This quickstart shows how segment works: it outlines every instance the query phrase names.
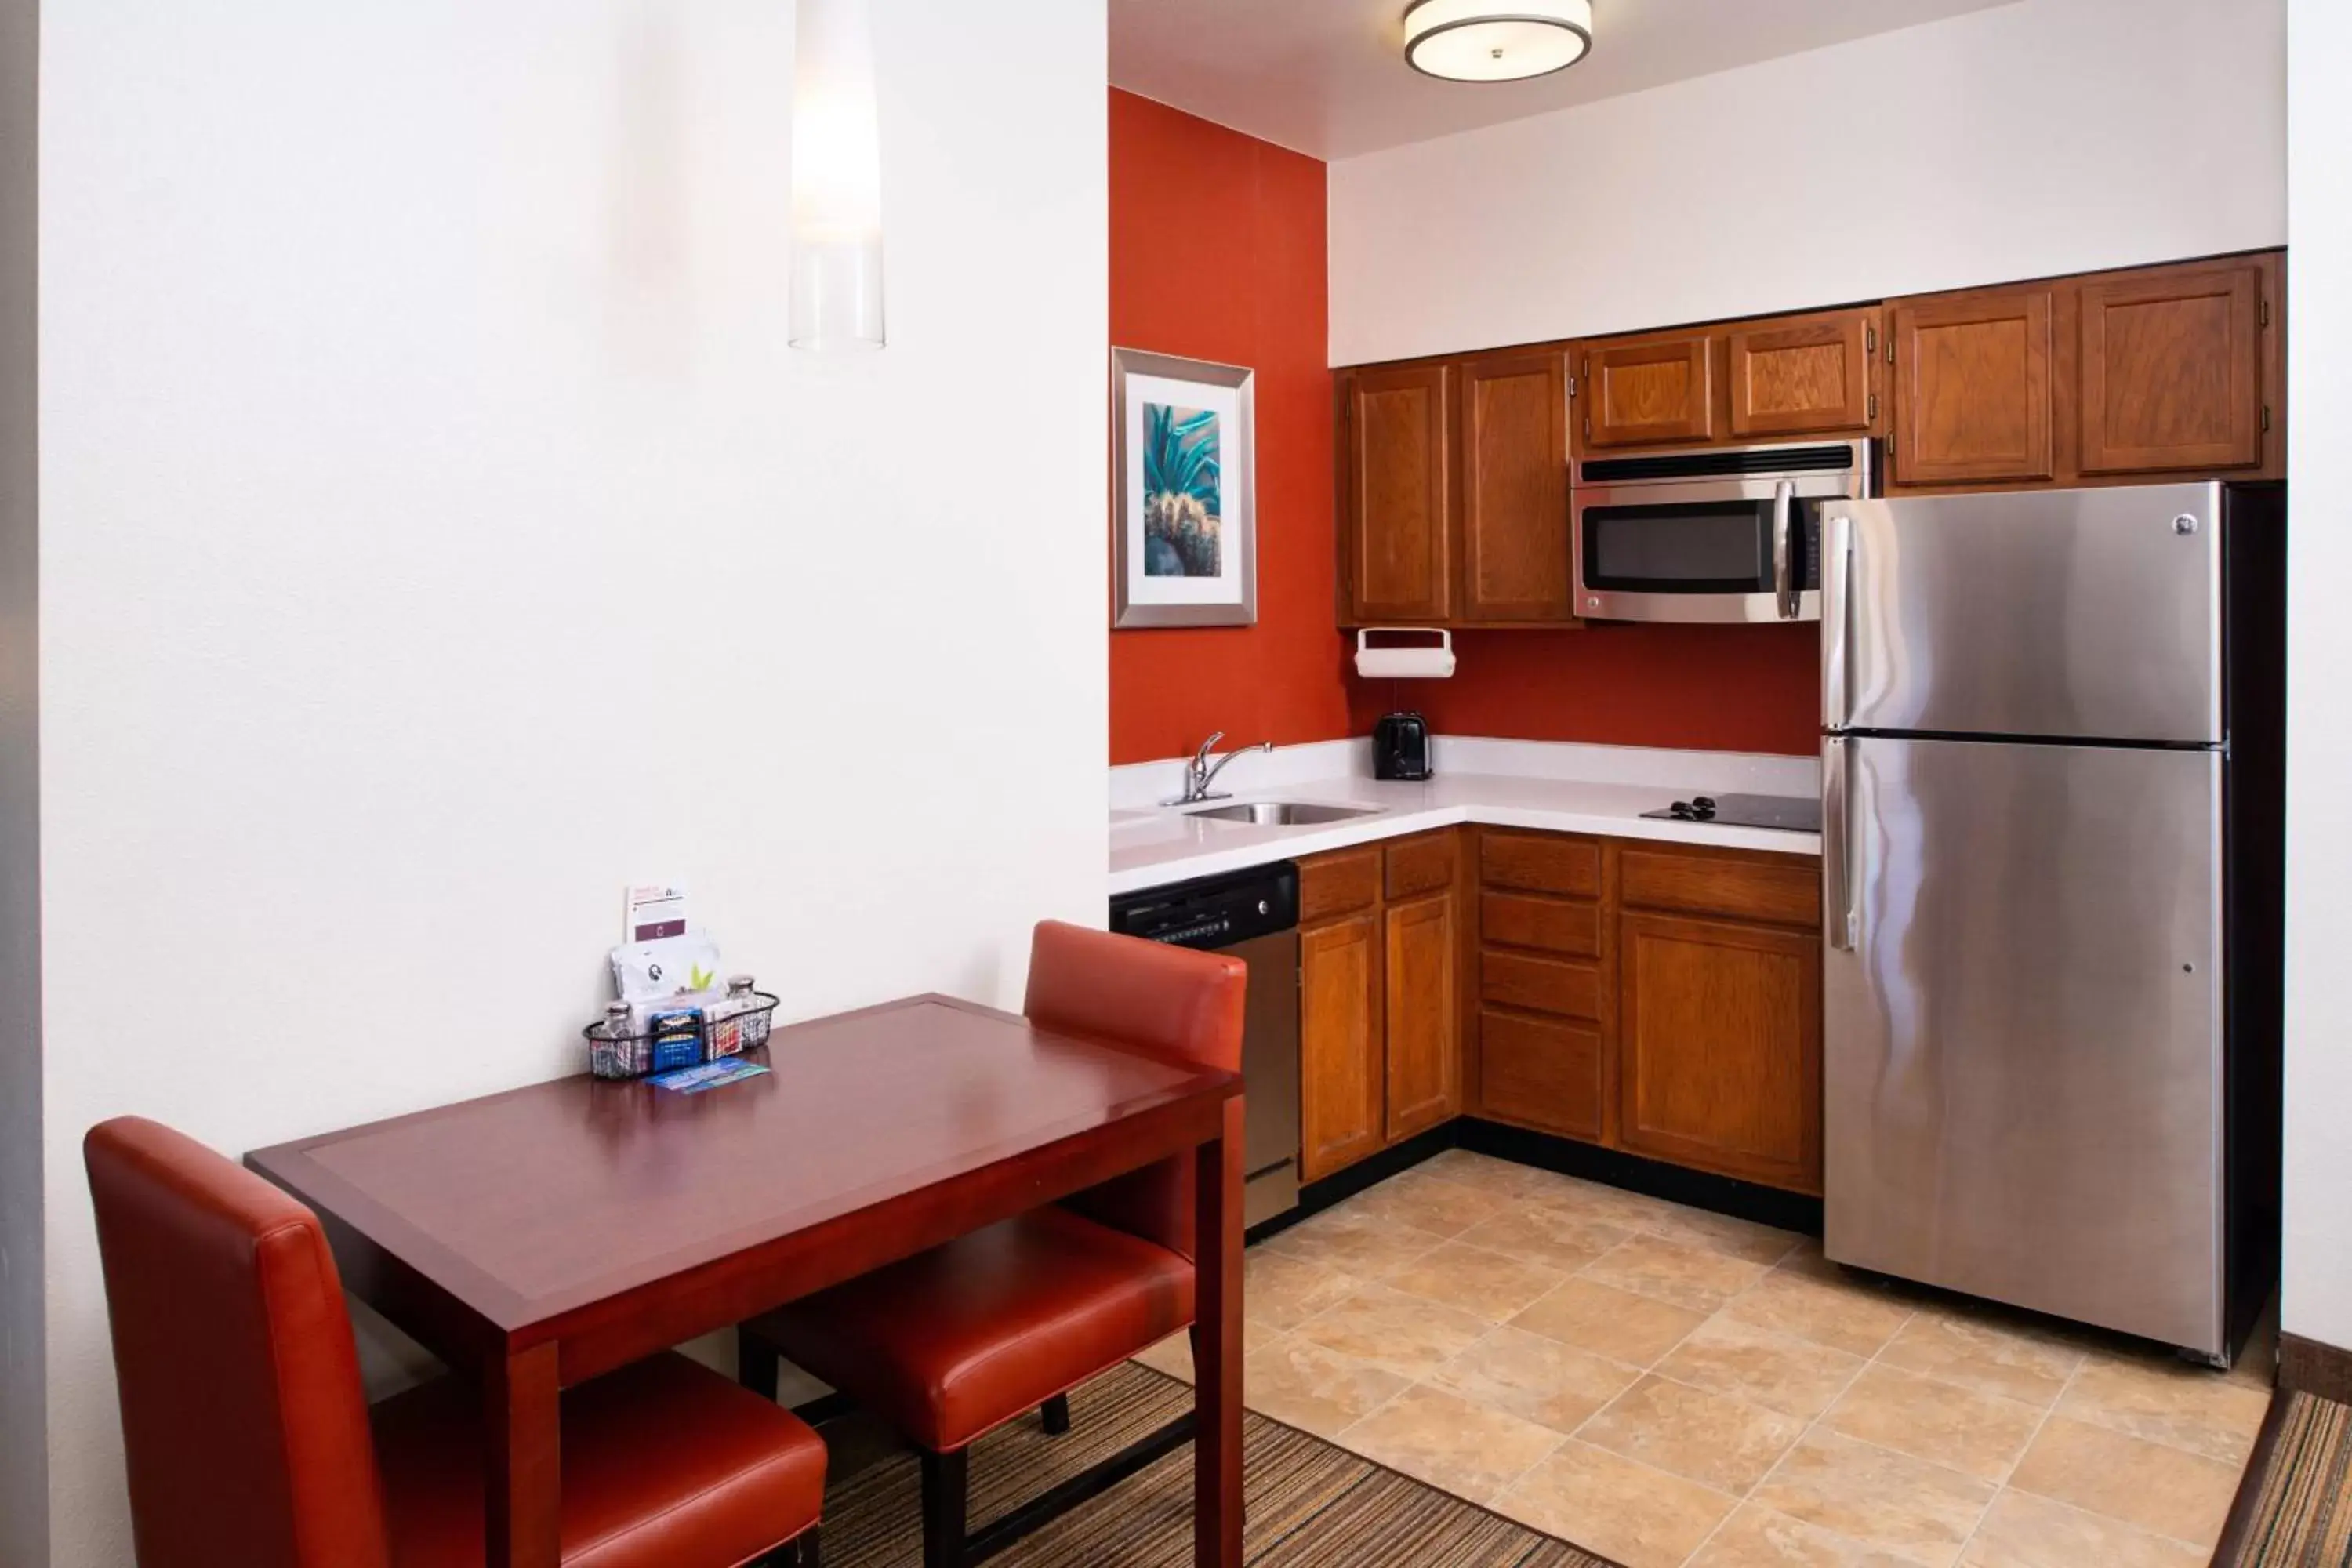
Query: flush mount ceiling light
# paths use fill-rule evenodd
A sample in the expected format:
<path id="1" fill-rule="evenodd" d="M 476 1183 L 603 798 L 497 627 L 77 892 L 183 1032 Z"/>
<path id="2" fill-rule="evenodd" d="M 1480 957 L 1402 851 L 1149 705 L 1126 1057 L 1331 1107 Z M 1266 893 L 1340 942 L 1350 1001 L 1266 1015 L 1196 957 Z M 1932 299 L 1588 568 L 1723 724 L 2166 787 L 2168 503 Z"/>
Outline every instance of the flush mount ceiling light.
<path id="1" fill-rule="evenodd" d="M 1417 0 L 1404 13 L 1405 58 L 1413 68 L 1430 76 L 1454 80 L 1484 82 L 1524 79 L 1562 70 L 1582 59 L 1590 50 L 1592 34 L 1591 0 Z"/>

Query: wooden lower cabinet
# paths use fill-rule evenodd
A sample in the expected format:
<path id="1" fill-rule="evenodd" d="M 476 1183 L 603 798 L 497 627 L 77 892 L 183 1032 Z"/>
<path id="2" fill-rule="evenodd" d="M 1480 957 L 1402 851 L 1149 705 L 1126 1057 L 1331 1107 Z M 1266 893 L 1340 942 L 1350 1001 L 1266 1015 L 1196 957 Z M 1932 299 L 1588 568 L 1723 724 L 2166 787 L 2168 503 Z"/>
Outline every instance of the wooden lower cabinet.
<path id="1" fill-rule="evenodd" d="M 1544 1016 L 1488 1007 L 1478 1015 L 1481 1111 L 1486 1115 L 1584 1140 L 1596 1142 L 1602 1136 L 1601 1089 L 1602 1035 L 1598 1023 Z"/>
<path id="2" fill-rule="evenodd" d="M 1463 1104 L 1463 914 L 1461 833 L 1451 830 L 1308 858 L 1301 866 L 1301 1176 L 1311 1182 L 1460 1115 Z"/>
<path id="3" fill-rule="evenodd" d="M 1480 829 L 1474 1110 L 1480 1115 L 1727 1176 L 1810 1193 L 1820 1191 L 1821 956 L 1817 863 L 1811 858 L 1685 845 Z"/>
<path id="4" fill-rule="evenodd" d="M 1300 941 L 1301 1174 L 1305 1181 L 1318 1180 L 1383 1147 L 1385 1078 L 1381 919 L 1369 911 L 1305 930 Z"/>
<path id="5" fill-rule="evenodd" d="M 1460 1010 L 1457 980 L 1460 940 L 1454 894 L 1450 889 L 1389 905 L 1384 913 L 1387 1106 L 1386 1131 L 1389 1142 L 1400 1141 L 1454 1118 L 1461 1111 Z"/>
<path id="6" fill-rule="evenodd" d="M 1612 985 L 1608 981 L 1611 927 L 1604 918 L 1604 855 L 1601 840 L 1580 837 L 1483 828 L 1479 832 L 1476 973 L 1476 1111 L 1487 1118 L 1600 1142 L 1606 1139 L 1604 1078 Z"/>
<path id="7" fill-rule="evenodd" d="M 1773 1185 L 1819 1191 L 1821 1160 L 1821 942 L 1813 932 L 1628 910 L 1620 918 L 1619 1143 L 1631 1152 Z"/>
<path id="8" fill-rule="evenodd" d="M 1465 1112 L 1726 1176 L 1816 1194 L 1821 1189 L 1822 961 L 1817 863 L 1811 857 L 1475 826 L 1312 857 L 1301 864 L 1301 1175 L 1311 1183 Z"/>
<path id="9" fill-rule="evenodd" d="M 1601 973 L 1594 963 L 1500 950 L 1488 946 L 1480 954 L 1481 997 L 1485 1002 L 1562 1016 L 1596 1018 L 1601 1016 Z"/>

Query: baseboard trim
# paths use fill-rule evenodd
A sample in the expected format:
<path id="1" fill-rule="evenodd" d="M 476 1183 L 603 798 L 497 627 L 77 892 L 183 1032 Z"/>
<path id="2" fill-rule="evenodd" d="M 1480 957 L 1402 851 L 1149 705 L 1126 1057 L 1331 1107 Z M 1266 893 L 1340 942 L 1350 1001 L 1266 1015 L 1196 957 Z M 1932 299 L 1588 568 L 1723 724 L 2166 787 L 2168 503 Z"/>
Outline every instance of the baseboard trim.
<path id="1" fill-rule="evenodd" d="M 2278 1384 L 2283 1388 L 2311 1394 L 2342 1404 L 2352 1405 L 2352 1351 L 2282 1331 L 2279 1337 Z"/>
<path id="2" fill-rule="evenodd" d="M 1473 1117 L 1462 1117 L 1436 1127 L 1301 1188 L 1297 1206 L 1247 1230 L 1248 1242 L 1261 1241 L 1451 1148 L 1460 1148 L 1806 1235 L 1820 1236 L 1822 1226 L 1821 1199 L 1662 1163 L 1562 1137 Z"/>
<path id="3" fill-rule="evenodd" d="M 1570 1139 L 1478 1118 L 1465 1118 L 1454 1124 L 1461 1148 L 1811 1236 L 1819 1236 L 1823 1226 L 1822 1199 L 1678 1166 Z"/>

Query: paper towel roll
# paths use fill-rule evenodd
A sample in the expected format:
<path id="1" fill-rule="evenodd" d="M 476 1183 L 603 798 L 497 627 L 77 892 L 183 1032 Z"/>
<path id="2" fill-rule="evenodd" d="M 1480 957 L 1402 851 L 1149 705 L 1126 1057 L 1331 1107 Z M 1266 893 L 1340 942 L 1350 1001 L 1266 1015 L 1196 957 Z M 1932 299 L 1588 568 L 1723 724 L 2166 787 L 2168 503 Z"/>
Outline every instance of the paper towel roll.
<path id="1" fill-rule="evenodd" d="M 1435 628 L 1390 627 L 1365 627 L 1359 630 L 1355 660 L 1358 675 L 1369 679 L 1446 679 L 1454 673 L 1456 659 L 1452 648 L 1450 631 Z M 1368 639 L 1373 633 L 1423 637 L 1433 636 L 1440 639 L 1438 646 L 1372 647 Z"/>

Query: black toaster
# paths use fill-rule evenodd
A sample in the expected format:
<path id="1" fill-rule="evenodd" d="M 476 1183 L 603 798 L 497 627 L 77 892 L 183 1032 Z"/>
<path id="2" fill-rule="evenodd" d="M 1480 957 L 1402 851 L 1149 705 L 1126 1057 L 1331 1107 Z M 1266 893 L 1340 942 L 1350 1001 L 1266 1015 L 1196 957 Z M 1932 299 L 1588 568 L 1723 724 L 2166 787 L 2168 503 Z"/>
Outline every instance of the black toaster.
<path id="1" fill-rule="evenodd" d="M 1430 736 L 1426 721 L 1418 712 L 1392 712 L 1378 720 L 1373 735 L 1374 776 L 1379 780 L 1420 781 L 1430 779 L 1433 773 Z"/>

